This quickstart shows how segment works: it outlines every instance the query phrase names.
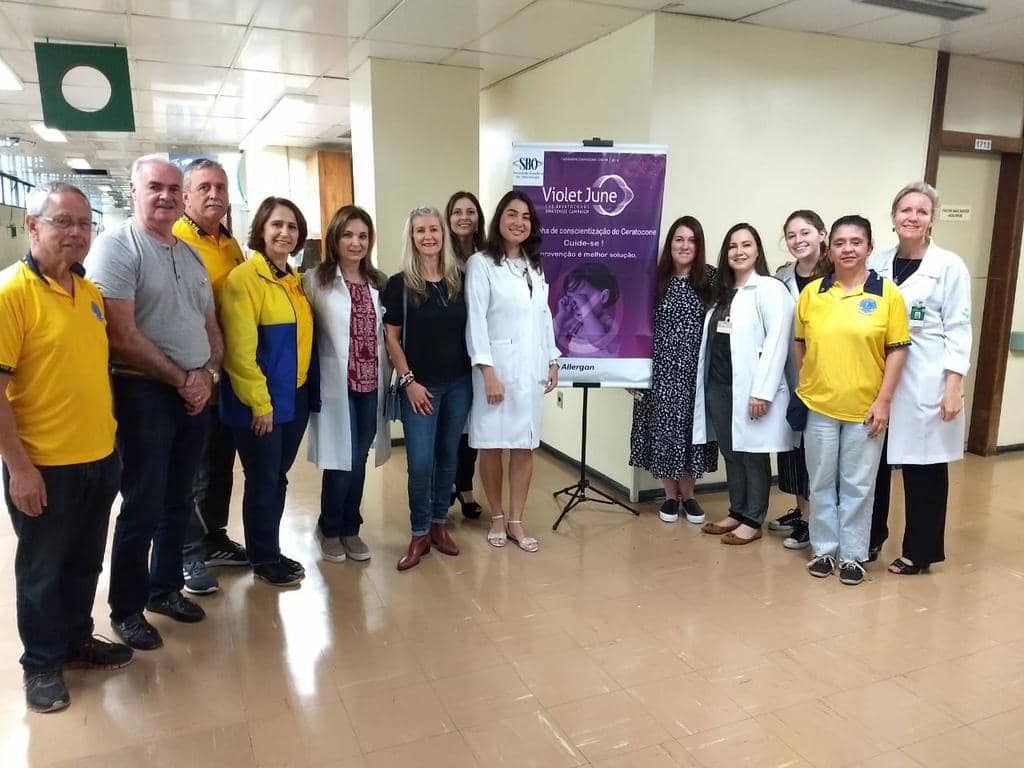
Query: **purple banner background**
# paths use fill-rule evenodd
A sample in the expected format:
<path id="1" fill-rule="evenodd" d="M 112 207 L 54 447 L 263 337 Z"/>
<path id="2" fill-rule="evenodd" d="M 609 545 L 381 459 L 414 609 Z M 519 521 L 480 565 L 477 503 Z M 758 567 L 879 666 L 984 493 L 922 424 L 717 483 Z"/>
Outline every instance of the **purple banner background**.
<path id="1" fill-rule="evenodd" d="M 653 303 L 666 163 L 666 154 L 627 150 L 583 151 L 546 149 L 543 153 L 543 167 L 534 179 L 515 186 L 533 200 L 542 226 L 545 275 L 550 287 L 549 303 L 555 322 L 556 340 L 565 358 L 598 360 L 604 358 L 651 359 Z M 609 303 L 615 288 L 608 289 L 610 279 L 617 283 L 619 298 Z M 599 364 L 593 378 L 581 375 L 574 380 L 601 380 Z M 540 153 L 535 150 L 528 154 L 534 158 Z"/>

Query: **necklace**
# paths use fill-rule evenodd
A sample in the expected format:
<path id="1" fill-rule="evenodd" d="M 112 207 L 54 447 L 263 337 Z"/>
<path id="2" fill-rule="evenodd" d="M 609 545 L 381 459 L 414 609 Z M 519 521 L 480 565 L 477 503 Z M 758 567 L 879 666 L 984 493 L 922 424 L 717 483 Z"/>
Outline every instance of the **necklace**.
<path id="1" fill-rule="evenodd" d="M 526 283 L 531 296 L 532 296 L 532 281 L 529 273 L 530 269 L 524 259 L 519 259 L 513 260 L 506 257 L 504 261 L 508 267 L 510 272 L 517 277 L 524 279 Z"/>
<path id="2" fill-rule="evenodd" d="M 919 267 L 921 259 L 917 259 L 902 257 L 897 253 L 894 259 L 894 283 L 898 286 L 915 273 Z M 902 269 L 896 270 L 896 263 L 901 260 L 905 262 Z"/>

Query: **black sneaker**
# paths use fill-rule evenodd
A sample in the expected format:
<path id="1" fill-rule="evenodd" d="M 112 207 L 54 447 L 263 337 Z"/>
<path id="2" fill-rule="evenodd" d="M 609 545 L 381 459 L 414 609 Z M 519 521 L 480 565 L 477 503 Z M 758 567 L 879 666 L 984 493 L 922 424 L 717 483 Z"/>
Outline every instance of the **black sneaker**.
<path id="1" fill-rule="evenodd" d="M 276 587 L 298 587 L 304 577 L 290 568 L 284 561 L 253 566 L 254 577 Z"/>
<path id="2" fill-rule="evenodd" d="M 810 543 L 809 534 L 809 524 L 803 520 L 799 520 L 793 524 L 792 533 L 783 541 L 783 546 L 788 549 L 796 550 L 808 547 Z"/>
<path id="3" fill-rule="evenodd" d="M 248 566 L 249 562 L 245 548 L 241 545 L 225 537 L 222 541 L 205 544 L 205 565 L 209 567 L 220 566 Z"/>
<path id="4" fill-rule="evenodd" d="M 64 669 L 90 669 L 111 670 L 124 667 L 131 663 L 133 656 L 133 650 L 126 645 L 112 642 L 106 638 L 97 635 L 88 638 L 70 649 L 65 658 Z"/>
<path id="5" fill-rule="evenodd" d="M 788 534 L 792 532 L 794 524 L 800 521 L 801 517 L 799 511 L 795 508 L 790 510 L 785 514 L 773 520 L 769 521 L 768 526 L 769 531 L 777 533 L 784 533 Z"/>
<path id="6" fill-rule="evenodd" d="M 26 704 L 30 710 L 42 713 L 54 712 L 66 708 L 71 701 L 60 670 L 50 671 L 26 675 L 24 683 L 26 698 Z"/>
<path id="7" fill-rule="evenodd" d="M 305 568 L 300 562 L 282 555 L 279 555 L 281 563 L 282 563 L 293 573 L 303 578 L 305 574 Z"/>
<path id="8" fill-rule="evenodd" d="M 865 571 L 863 567 L 860 563 L 853 561 L 841 561 L 839 568 L 839 579 L 842 584 L 851 585 L 859 585 L 865 579 Z"/>
<path id="9" fill-rule="evenodd" d="M 148 611 L 165 615 L 177 621 L 187 623 L 194 623 L 203 619 L 205 615 L 204 609 L 196 603 L 186 598 L 179 592 L 173 592 L 149 601 L 145 607 Z"/>
<path id="10" fill-rule="evenodd" d="M 679 500 L 675 499 L 666 499 L 661 506 L 659 512 L 659 517 L 663 522 L 672 523 L 676 522 L 678 519 Z"/>
<path id="11" fill-rule="evenodd" d="M 111 624 L 114 631 L 129 647 L 140 650 L 153 650 L 162 646 L 162 638 L 158 630 L 147 621 L 140 611 L 121 621 L 112 621 Z"/>
<path id="12" fill-rule="evenodd" d="M 812 559 L 807 565 L 807 569 L 811 575 L 820 578 L 824 578 L 830 576 L 834 573 L 836 566 L 836 561 L 834 557 L 830 555 L 821 555 Z"/>
<path id="13" fill-rule="evenodd" d="M 687 521 L 692 524 L 701 524 L 705 522 L 705 512 L 695 499 L 691 499 L 682 502 L 685 512 Z"/>

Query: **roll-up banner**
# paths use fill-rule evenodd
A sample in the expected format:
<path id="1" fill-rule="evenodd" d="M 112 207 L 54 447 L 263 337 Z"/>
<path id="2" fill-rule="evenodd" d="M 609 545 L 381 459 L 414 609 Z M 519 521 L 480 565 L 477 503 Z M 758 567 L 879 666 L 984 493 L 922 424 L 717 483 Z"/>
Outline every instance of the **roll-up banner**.
<path id="1" fill-rule="evenodd" d="M 651 375 L 653 306 L 666 166 L 666 147 L 649 145 L 585 146 L 581 144 L 518 143 L 513 146 L 513 186 L 528 195 L 536 207 L 541 226 L 544 274 L 550 287 L 549 299 L 557 344 L 562 353 L 559 376 L 560 385 L 591 384 L 606 387 L 648 388 Z"/>

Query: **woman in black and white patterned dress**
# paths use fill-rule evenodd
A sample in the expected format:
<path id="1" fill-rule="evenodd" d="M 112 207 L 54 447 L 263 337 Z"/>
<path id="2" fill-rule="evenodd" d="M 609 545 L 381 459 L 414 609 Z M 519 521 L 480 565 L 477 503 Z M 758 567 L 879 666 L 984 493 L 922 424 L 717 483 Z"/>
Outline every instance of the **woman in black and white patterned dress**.
<path id="1" fill-rule="evenodd" d="M 674 222 L 668 232 L 657 268 L 651 389 L 641 392 L 634 404 L 629 465 L 644 469 L 663 482 L 666 498 L 659 513 L 664 522 L 676 522 L 682 505 L 688 521 L 695 524 L 704 523 L 704 512 L 694 498 L 694 480 L 717 468 L 717 446 L 713 442 L 706 445 L 692 445 L 694 401 L 701 334 L 712 291 L 715 269 L 706 265 L 704 232 L 698 220 L 691 216 L 683 216 Z"/>

